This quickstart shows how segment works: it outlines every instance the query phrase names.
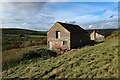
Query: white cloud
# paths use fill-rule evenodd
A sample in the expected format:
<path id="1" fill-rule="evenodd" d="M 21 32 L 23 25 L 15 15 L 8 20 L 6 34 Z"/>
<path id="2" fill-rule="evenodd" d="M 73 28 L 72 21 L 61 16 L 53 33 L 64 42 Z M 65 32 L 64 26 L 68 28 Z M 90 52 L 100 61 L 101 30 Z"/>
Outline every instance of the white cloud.
<path id="1" fill-rule="evenodd" d="M 94 25 L 89 25 L 89 28 L 92 28 L 93 26 Z"/>
<path id="2" fill-rule="evenodd" d="M 26 25 L 25 21 L 22 25 Z"/>
<path id="3" fill-rule="evenodd" d="M 1 2 L 68 2 L 73 0 L 1 0 Z"/>
<path id="4" fill-rule="evenodd" d="M 88 14 L 89 15 L 77 16 L 75 17 L 71 19 L 71 20 L 79 22 L 85 22 L 94 21 L 98 21 L 102 19 L 101 17 L 96 15 Z"/>
<path id="5" fill-rule="evenodd" d="M 2 12 L 12 12 L 18 14 L 33 14 L 39 12 L 39 10 L 43 10 L 42 9 L 46 3 L 41 2 L 41 3 L 25 2 L 10 2 L 6 3 L 2 3 Z"/>
<path id="6" fill-rule="evenodd" d="M 118 12 L 117 8 L 114 12 L 114 10 L 105 10 L 104 14 L 103 12 L 103 17 L 108 18 L 106 19 L 110 19 L 110 16 L 113 16 L 113 18 L 117 18 L 118 16 Z"/>
<path id="7" fill-rule="evenodd" d="M 67 2 L 65 1 L 72 2 L 118 2 L 120 0 L 1 0 L 1 2 Z"/>
<path id="8" fill-rule="evenodd" d="M 48 2 L 68 2 L 72 0 L 70 0 L 48 0 Z"/>
<path id="9" fill-rule="evenodd" d="M 49 10 L 48 6 L 47 8 L 47 3 L 43 2 L 45 3 L 41 2 L 38 3 L 34 2 L 5 2 L 1 4 L 3 5 L 2 8 L 4 10 L 0 10 L 1 14 L 0 12 L 0 15 L 2 15 L 2 17 L 0 17 L 0 20 L 2 20 L 2 27 L 15 27 L 13 28 L 17 27 L 18 29 L 18 27 L 22 28 L 33 29 L 39 30 L 43 29 L 45 30 L 47 26 L 48 28 L 48 24 L 51 24 L 51 19 L 54 20 L 54 18 L 51 11 L 53 10 Z"/>
<path id="10" fill-rule="evenodd" d="M 105 24 L 110 24 L 111 22 L 110 21 Z"/>
<path id="11" fill-rule="evenodd" d="M 79 6 L 78 5 L 76 6 L 77 5 L 71 6 L 66 6 L 68 7 L 63 10 L 64 9 L 56 9 L 56 11 L 53 11 L 49 9 L 47 4 L 49 3 L 34 3 L 30 2 L 28 3 L 20 2 L 16 4 L 17 3 L 2 3 L 4 4 L 3 7 L 3 11 L 1 10 L 0 12 L 5 14 L 2 16 L 3 22 L 4 20 L 3 27 L 8 27 L 6 26 L 13 27 L 17 27 L 33 29 L 39 30 L 43 29 L 47 29 L 51 27 L 55 21 L 64 21 L 62 22 L 69 21 L 67 22 L 72 21 L 76 21 L 78 23 L 82 22 L 97 21 L 105 19 L 105 18 L 110 16 L 111 14 L 115 14 L 117 13 L 109 10 L 106 10 L 102 16 L 100 15 L 96 15 L 91 13 L 96 12 L 98 12 L 104 10 L 104 7 L 98 6 L 98 8 L 95 4 L 95 6 L 91 4 L 92 5 L 87 4 L 83 4 Z M 92 9 L 94 6 L 95 8 L 92 11 Z M 51 1 L 55 1 L 53 0 L 48 0 Z M 93 26 L 88 26 L 91 27 L 93 28 Z M 91 14 L 88 13 L 89 11 Z M 58 1 L 60 0 L 56 0 Z M 55 2 L 54 4 L 56 4 Z M 53 10 L 55 10 L 54 8 Z M 14 13 L 14 17 L 13 15 Z M 83 15 L 84 14 L 86 15 Z"/>

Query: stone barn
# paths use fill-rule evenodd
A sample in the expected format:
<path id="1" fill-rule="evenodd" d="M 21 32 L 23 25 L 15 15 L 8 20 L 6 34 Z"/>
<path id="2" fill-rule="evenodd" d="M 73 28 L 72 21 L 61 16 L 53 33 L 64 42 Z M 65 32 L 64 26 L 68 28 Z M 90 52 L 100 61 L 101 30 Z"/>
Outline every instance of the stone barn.
<path id="1" fill-rule="evenodd" d="M 105 38 L 104 35 L 100 34 L 99 32 L 94 30 L 90 35 L 91 40 L 103 40 Z"/>
<path id="2" fill-rule="evenodd" d="M 69 50 L 71 49 L 80 47 L 84 45 L 88 42 L 89 39 L 90 41 L 89 35 L 87 35 L 87 31 L 82 28 L 78 25 L 68 24 L 69 23 L 56 22 L 47 33 L 47 45 L 48 49 L 52 49 L 54 50 L 58 49 L 63 50 Z"/>

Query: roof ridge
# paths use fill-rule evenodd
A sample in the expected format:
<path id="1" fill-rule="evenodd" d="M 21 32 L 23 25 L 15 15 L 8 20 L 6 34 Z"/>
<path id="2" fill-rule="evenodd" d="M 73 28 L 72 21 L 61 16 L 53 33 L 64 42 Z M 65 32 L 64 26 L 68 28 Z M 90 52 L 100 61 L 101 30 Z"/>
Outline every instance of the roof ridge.
<path id="1" fill-rule="evenodd" d="M 60 21 L 56 22 L 59 23 L 71 25 L 75 25 L 79 26 L 80 25 L 70 23 L 58 22 Z"/>
<path id="2" fill-rule="evenodd" d="M 67 23 L 57 22 L 58 23 L 61 25 L 70 32 L 75 33 L 87 33 L 87 31 L 82 28 L 78 25 L 75 25 Z"/>

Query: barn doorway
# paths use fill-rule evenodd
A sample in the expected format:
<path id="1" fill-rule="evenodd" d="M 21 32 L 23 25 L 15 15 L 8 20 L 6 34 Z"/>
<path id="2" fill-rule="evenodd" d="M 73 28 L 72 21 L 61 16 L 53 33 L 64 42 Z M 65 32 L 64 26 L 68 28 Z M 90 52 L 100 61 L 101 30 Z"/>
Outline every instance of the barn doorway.
<path id="1" fill-rule="evenodd" d="M 52 50 L 52 42 L 49 42 L 49 49 Z"/>

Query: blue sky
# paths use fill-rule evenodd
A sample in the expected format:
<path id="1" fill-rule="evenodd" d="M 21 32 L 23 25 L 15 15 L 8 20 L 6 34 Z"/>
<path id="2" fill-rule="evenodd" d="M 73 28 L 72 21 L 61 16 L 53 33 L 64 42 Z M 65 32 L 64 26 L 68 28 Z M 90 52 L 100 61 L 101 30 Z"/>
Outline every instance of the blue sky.
<path id="1" fill-rule="evenodd" d="M 94 22 L 102 20 L 107 20 L 115 18 L 119 17 L 118 16 L 118 3 L 116 2 L 16 2 L 3 2 L 5 3 L 0 3 L 2 6 L 0 10 L 0 15 L 2 15 L 2 17 L 0 17 L 0 19 L 2 22 L 0 27 L 7 28 L 22 28 L 36 30 L 48 30 L 56 21 L 67 22 L 75 21 L 77 23 L 75 24 L 90 22 Z M 109 17 L 112 16 L 111 18 Z"/>

